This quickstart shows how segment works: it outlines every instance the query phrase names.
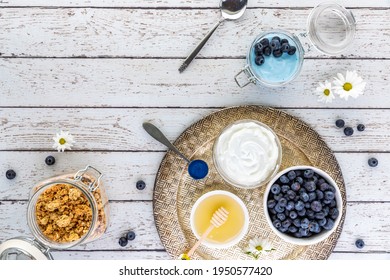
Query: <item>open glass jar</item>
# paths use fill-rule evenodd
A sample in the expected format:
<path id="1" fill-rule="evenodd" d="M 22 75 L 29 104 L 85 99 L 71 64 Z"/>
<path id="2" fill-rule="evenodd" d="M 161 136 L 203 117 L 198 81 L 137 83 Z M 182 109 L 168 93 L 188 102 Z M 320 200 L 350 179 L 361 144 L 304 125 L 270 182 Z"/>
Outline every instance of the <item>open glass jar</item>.
<path id="1" fill-rule="evenodd" d="M 48 179 L 34 186 L 30 194 L 30 198 L 27 211 L 27 220 L 29 227 L 32 232 L 34 239 L 23 237 L 8 240 L 0 245 L 0 259 L 45 259 L 51 259 L 50 250 L 53 249 L 59 250 L 69 248 L 98 239 L 107 230 L 109 212 L 108 199 L 101 181 L 102 175 L 98 170 L 88 165 L 85 169 L 80 170 L 75 174 L 67 174 Z"/>

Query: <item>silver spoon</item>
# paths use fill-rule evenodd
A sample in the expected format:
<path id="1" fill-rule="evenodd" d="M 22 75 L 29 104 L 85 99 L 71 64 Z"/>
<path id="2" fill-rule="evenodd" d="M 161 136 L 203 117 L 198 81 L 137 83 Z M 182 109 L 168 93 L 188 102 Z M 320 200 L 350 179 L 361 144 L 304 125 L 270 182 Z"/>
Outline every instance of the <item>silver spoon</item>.
<path id="1" fill-rule="evenodd" d="M 189 174 L 192 178 L 197 179 L 202 179 L 207 176 L 208 172 L 208 167 L 207 163 L 202 160 L 198 159 L 191 161 L 178 150 L 165 136 L 157 127 L 152 124 L 148 122 L 144 122 L 143 125 L 144 130 L 156 140 L 163 144 L 177 154 L 189 164 L 188 169 Z"/>
<path id="2" fill-rule="evenodd" d="M 241 17 L 244 13 L 246 9 L 247 5 L 247 0 L 220 0 L 219 6 L 222 15 L 222 19 L 209 31 L 205 37 L 196 47 L 192 52 L 185 60 L 179 69 L 179 72 L 182 73 L 196 56 L 220 24 L 225 20 L 235 20 Z"/>

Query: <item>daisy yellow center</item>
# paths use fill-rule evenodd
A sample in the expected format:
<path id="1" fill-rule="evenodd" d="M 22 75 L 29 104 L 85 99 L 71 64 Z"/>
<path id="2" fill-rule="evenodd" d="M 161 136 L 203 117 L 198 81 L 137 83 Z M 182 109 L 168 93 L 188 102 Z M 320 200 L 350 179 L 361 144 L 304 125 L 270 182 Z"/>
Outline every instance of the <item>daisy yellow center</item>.
<path id="1" fill-rule="evenodd" d="M 262 251 L 263 249 L 261 245 L 257 245 L 255 248 L 257 249 L 255 250 Z"/>
<path id="2" fill-rule="evenodd" d="M 325 89 L 324 92 L 323 92 L 325 96 L 329 96 L 330 92 L 330 90 L 329 89 Z"/>
<path id="3" fill-rule="evenodd" d="M 60 144 L 63 145 L 67 142 L 66 141 L 64 138 L 60 138 L 59 141 Z"/>
<path id="4" fill-rule="evenodd" d="M 343 85 L 343 89 L 346 91 L 350 91 L 352 88 L 352 84 L 348 82 L 347 82 Z"/>

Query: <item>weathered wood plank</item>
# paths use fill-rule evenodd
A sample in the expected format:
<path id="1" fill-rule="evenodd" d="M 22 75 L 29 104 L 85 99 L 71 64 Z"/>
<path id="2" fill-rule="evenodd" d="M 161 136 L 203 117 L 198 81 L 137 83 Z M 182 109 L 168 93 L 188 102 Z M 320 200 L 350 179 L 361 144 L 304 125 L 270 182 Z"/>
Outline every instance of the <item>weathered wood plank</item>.
<path id="1" fill-rule="evenodd" d="M 74 250 L 159 250 L 164 249 L 160 241 L 156 228 L 155 228 L 151 202 L 113 202 L 111 205 L 111 225 L 104 236 L 97 241 L 75 247 Z M 339 252 L 390 252 L 390 239 L 388 238 L 390 230 L 390 225 L 388 221 L 388 214 L 390 210 L 390 203 L 348 203 L 347 214 L 343 230 L 335 250 Z M 1 202 L 0 207 L 0 221 L 1 229 L 0 242 L 15 236 L 26 235 L 30 234 L 27 226 L 26 217 L 27 202 Z M 134 230 L 137 235 L 136 239 L 128 244 L 126 248 L 119 247 L 118 238 L 130 230 Z M 362 249 L 357 249 L 354 243 L 357 238 L 364 239 L 366 246 Z"/>
<path id="2" fill-rule="evenodd" d="M 191 107 L 210 107 L 233 106 L 261 102 L 265 105 L 284 107 L 342 107 L 359 108 L 390 107 L 390 100 L 385 92 L 390 92 L 388 78 L 390 74 L 390 60 L 356 60 L 352 59 L 334 60 L 318 59 L 305 61 L 300 77 L 285 87 L 269 89 L 251 85 L 242 90 L 237 86 L 232 76 L 245 65 L 245 59 L 199 59 L 191 69 L 179 75 L 177 69 L 181 59 L 146 60 L 142 59 L 0 59 L 0 106 L 54 106 L 67 107 L 75 106 L 98 107 L 141 107 L 188 106 L 191 97 Z M 338 98 L 331 104 L 324 104 L 317 101 L 315 89 L 320 81 L 330 80 L 339 72 L 343 73 L 348 69 L 356 69 L 368 83 L 365 94 L 356 99 L 345 100 Z"/>
<path id="3" fill-rule="evenodd" d="M 23 109 L 3 108 L 0 111 L 0 127 L 2 134 L 0 141 L 0 150 L 52 150 L 52 138 L 59 129 L 68 130 L 75 136 L 77 143 L 74 147 L 75 150 L 113 150 L 117 151 L 130 150 L 161 150 L 163 146 L 150 137 L 142 128 L 142 122 L 147 121 L 152 121 L 164 131 L 170 139 L 176 139 L 189 125 L 216 109 L 205 109 L 183 108 L 179 109 L 169 108 L 108 109 L 60 108 L 27 108 Z M 334 151 L 389 151 L 390 127 L 390 110 L 381 109 L 365 110 L 325 109 L 321 110 L 313 109 L 287 109 L 285 111 L 305 121 L 317 131 Z M 353 137 L 345 137 L 342 130 L 335 128 L 334 121 L 339 117 L 344 118 L 348 125 L 355 127 L 360 123 L 364 123 L 367 128 L 362 134 L 356 131 Z"/>
<path id="4" fill-rule="evenodd" d="M 152 200 L 155 177 L 163 156 L 165 152 L 109 152 L 77 152 L 56 154 L 46 152 L 0 152 L 0 200 L 27 200 L 32 186 L 42 180 L 61 174 L 74 173 L 90 163 L 104 174 L 104 182 L 109 200 Z M 390 191 L 388 187 L 390 180 L 390 174 L 387 167 L 390 166 L 390 154 L 344 153 L 336 153 L 346 184 L 348 201 L 390 201 Z M 13 180 L 7 180 L 3 174 L 12 167 L 17 173 L 17 177 Z M 57 158 L 54 166 L 47 166 L 44 162 L 45 156 L 52 154 Z M 368 167 L 367 160 L 371 156 L 375 156 L 380 164 L 375 168 Z M 136 189 L 135 185 L 138 180 L 145 180 L 146 188 L 141 191 Z"/>
<path id="5" fill-rule="evenodd" d="M 0 38 L 0 49 L 3 56 L 19 56 L 28 57 L 32 56 L 57 57 L 83 56 L 90 57 L 108 56 L 147 57 L 185 57 L 204 36 L 220 17 L 219 10 L 202 9 L 198 10 L 184 9 L 153 10 L 145 9 L 101 9 L 81 8 L 47 9 L 33 8 L 29 9 L 17 8 L 10 8 L 1 10 L 0 16 L 3 23 Z M 298 34 L 306 33 L 306 21 L 311 9 L 249 9 L 241 20 L 234 22 L 224 22 L 200 53 L 200 57 L 244 57 L 253 38 L 262 31 L 276 28 L 285 29 Z M 354 14 L 358 23 L 356 36 L 353 46 L 344 54 L 348 57 L 390 58 L 389 38 L 390 19 L 387 10 L 357 9 Z M 302 35 L 301 39 L 306 51 L 306 57 L 324 57 L 310 45 L 308 37 Z"/>
<path id="6" fill-rule="evenodd" d="M 108 252 L 106 251 L 85 251 L 87 252 L 79 251 L 57 251 L 52 253 L 54 259 L 63 260 L 72 260 L 76 259 L 89 260 L 98 260 L 102 259 L 107 260 L 137 260 L 141 259 L 164 260 L 169 260 L 172 258 L 164 251 L 119 251 L 121 252 L 113 251 Z M 390 260 L 390 253 L 332 253 L 329 258 L 329 260 Z"/>
<path id="7" fill-rule="evenodd" d="M 27 7 L 32 6 L 67 7 L 121 7 L 132 7 L 163 8 L 167 7 L 188 8 L 199 8 L 218 7 L 218 0 L 161 0 L 163 1 L 147 0 L 140 1 L 132 0 L 118 0 L 114 1 L 106 0 L 79 0 L 75 1 L 71 0 L 58 0 L 49 2 L 42 0 L 2 0 L 0 3 L 0 7 L 19 6 L 23 6 Z M 248 2 L 248 7 L 276 7 L 274 8 L 283 7 L 311 7 L 324 1 L 320 0 L 303 0 L 296 2 L 292 2 L 288 0 L 269 1 L 263 0 L 252 0 Z M 347 7 L 388 7 L 388 2 L 385 0 L 372 0 L 374 1 L 364 0 L 357 1 L 351 0 L 339 0 L 338 3 Z"/>

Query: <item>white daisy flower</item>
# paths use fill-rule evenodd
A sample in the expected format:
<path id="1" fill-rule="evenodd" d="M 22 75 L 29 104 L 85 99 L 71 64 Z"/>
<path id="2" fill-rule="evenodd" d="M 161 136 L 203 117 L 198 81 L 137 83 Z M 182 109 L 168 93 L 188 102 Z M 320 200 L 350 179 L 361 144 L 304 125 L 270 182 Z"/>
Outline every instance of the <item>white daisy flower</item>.
<path id="1" fill-rule="evenodd" d="M 63 132 L 61 129 L 61 132 L 56 134 L 56 137 L 53 137 L 54 142 L 53 148 L 57 149 L 59 153 L 60 152 L 64 152 L 66 150 L 64 149 L 69 149 L 69 151 L 75 142 L 72 135 L 68 132 Z"/>
<path id="2" fill-rule="evenodd" d="M 316 89 L 316 94 L 319 98 L 318 101 L 326 103 L 331 103 L 335 97 L 333 93 L 332 83 L 326 80 L 324 83 L 322 83 L 320 82 L 318 87 Z"/>
<path id="3" fill-rule="evenodd" d="M 337 94 L 342 98 L 346 99 L 347 101 L 350 96 L 356 99 L 359 95 L 363 94 L 366 84 L 367 83 L 362 81 L 364 80 L 358 75 L 356 71 L 347 71 L 345 77 L 340 73 L 337 74 L 337 78 L 335 78 L 334 83 L 334 89 Z"/>
<path id="4" fill-rule="evenodd" d="M 272 244 L 267 240 L 265 240 L 258 238 L 254 238 L 250 240 L 248 245 L 245 249 L 245 253 L 255 258 L 256 259 L 258 259 L 261 254 L 269 253 L 270 252 L 274 250 L 276 250 L 272 248 Z"/>

